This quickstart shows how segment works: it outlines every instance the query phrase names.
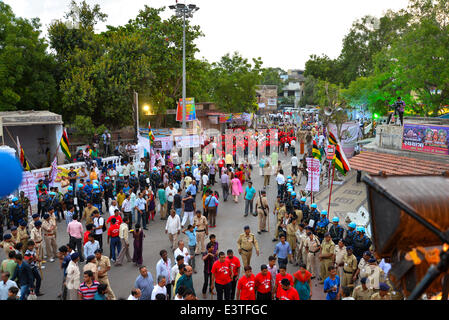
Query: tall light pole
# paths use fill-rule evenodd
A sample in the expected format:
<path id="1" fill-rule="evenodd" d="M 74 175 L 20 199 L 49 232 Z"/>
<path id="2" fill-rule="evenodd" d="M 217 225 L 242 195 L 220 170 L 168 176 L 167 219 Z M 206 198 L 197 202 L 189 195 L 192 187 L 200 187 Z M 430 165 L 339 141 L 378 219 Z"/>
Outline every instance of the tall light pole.
<path id="1" fill-rule="evenodd" d="M 186 35 L 185 37 L 186 18 L 193 18 L 193 13 L 199 10 L 199 7 L 193 4 L 185 5 L 186 4 L 176 3 L 178 4 L 169 6 L 170 9 L 175 10 L 177 17 L 183 17 L 183 74 L 182 97 L 182 122 L 183 136 L 186 136 L 186 60 L 185 49 Z M 183 153 L 183 159 L 184 157 L 184 151 Z"/>

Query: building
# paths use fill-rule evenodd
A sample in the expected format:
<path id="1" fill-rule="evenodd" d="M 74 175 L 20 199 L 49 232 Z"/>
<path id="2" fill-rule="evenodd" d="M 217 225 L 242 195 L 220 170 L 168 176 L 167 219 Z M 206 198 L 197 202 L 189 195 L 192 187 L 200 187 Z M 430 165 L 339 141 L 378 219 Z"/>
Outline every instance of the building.
<path id="1" fill-rule="evenodd" d="M 48 111 L 8 111 L 6 112 L 0 112 L 0 117 L 2 121 L 3 131 L 3 144 L 17 150 L 17 136 L 24 151 L 25 156 L 32 170 L 33 169 L 47 167 L 54 157 L 62 135 L 63 123 L 61 115 L 56 114 Z M 63 163 L 64 156 L 60 150 L 61 157 L 58 154 L 59 163 Z"/>
<path id="2" fill-rule="evenodd" d="M 280 107 L 284 108 L 287 107 L 291 107 L 298 108 L 300 99 L 304 96 L 304 82 L 305 84 L 304 70 L 298 69 L 289 69 L 288 74 L 281 77 L 281 78 L 285 79 L 286 83 L 282 90 L 281 97 L 281 103 Z"/>
<path id="3" fill-rule="evenodd" d="M 262 113 L 268 113 L 273 112 L 278 109 L 277 108 L 278 102 L 277 104 L 278 97 L 277 93 L 278 89 L 278 85 L 258 85 L 256 88 L 256 93 L 259 106 L 259 111 Z"/>

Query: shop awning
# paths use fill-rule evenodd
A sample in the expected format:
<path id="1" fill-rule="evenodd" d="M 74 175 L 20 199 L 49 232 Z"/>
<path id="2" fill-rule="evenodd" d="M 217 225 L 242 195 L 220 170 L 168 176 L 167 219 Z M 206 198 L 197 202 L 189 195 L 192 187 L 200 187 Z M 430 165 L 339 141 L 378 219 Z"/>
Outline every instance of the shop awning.
<path id="1" fill-rule="evenodd" d="M 390 154 L 367 151 L 361 153 L 358 155 L 349 159 L 351 169 L 363 171 L 367 173 L 376 175 L 382 171 L 389 175 L 440 175 L 444 172 L 449 170 L 449 163 L 445 163 L 430 161 L 398 156 Z"/>

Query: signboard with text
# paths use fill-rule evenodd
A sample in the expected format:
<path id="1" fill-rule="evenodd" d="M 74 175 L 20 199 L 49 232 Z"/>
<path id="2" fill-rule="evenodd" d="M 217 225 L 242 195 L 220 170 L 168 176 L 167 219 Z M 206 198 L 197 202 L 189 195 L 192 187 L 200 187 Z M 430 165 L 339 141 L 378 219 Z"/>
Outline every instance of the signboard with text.
<path id="1" fill-rule="evenodd" d="M 186 121 L 191 121 L 196 120 L 196 114 L 195 103 L 194 98 L 186 98 Z M 181 99 L 180 99 L 178 104 L 177 111 L 176 120 L 178 121 L 182 121 L 183 100 Z"/>
<path id="2" fill-rule="evenodd" d="M 404 150 L 414 151 L 444 155 L 449 155 L 449 127 L 447 126 L 428 125 L 408 124 L 404 124 L 402 148 Z"/>
<path id="3" fill-rule="evenodd" d="M 320 172 L 321 167 L 320 169 L 321 164 L 319 159 L 314 158 L 306 158 L 308 174 L 308 179 L 307 184 L 305 189 L 306 191 L 319 192 Z"/>
<path id="4" fill-rule="evenodd" d="M 200 139 L 198 135 L 191 135 L 189 136 L 176 136 L 175 138 L 176 146 L 179 148 L 196 148 L 200 146 Z"/>

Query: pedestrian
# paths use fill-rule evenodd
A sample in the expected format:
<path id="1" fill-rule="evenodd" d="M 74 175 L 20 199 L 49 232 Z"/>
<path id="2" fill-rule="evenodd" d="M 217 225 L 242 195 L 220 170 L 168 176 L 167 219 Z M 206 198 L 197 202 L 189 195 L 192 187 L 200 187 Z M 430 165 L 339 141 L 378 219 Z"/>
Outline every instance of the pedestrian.
<path id="1" fill-rule="evenodd" d="M 75 248 L 76 245 L 76 249 L 80 256 L 80 262 L 84 262 L 84 259 L 82 249 L 82 242 L 83 228 L 82 224 L 78 221 L 77 220 L 78 216 L 79 215 L 75 214 L 73 216 L 73 220 L 68 224 L 67 228 L 67 232 L 69 235 L 71 247 Z"/>
<path id="2" fill-rule="evenodd" d="M 266 191 L 262 190 L 260 193 L 258 198 L 256 202 L 256 210 L 258 218 L 258 234 L 261 234 L 261 232 L 267 232 L 266 228 L 267 222 L 267 218 L 269 214 L 269 207 L 268 202 L 266 196 Z"/>
<path id="3" fill-rule="evenodd" d="M 86 256 L 86 263 L 83 268 L 83 272 L 90 270 L 93 274 L 93 279 L 96 281 L 98 281 L 98 272 L 97 268 L 96 259 L 95 255 L 88 255 L 90 256 Z"/>
<path id="4" fill-rule="evenodd" d="M 135 202 L 135 209 L 137 212 L 137 217 L 136 222 L 142 225 L 144 230 L 148 230 L 147 227 L 147 219 L 148 221 L 146 209 L 147 205 L 147 201 L 145 200 L 143 196 L 143 192 L 140 192 Z M 131 229 L 132 228 L 132 224 L 130 224 Z"/>
<path id="5" fill-rule="evenodd" d="M 128 241 L 129 236 L 128 217 L 124 217 L 122 222 L 124 223 L 120 224 L 119 231 L 119 236 L 121 244 L 121 249 L 116 262 L 114 266 L 121 266 L 126 255 L 126 257 L 128 262 L 132 262 L 132 259 L 129 252 L 129 239 Z"/>
<path id="6" fill-rule="evenodd" d="M 180 213 L 183 208 L 184 213 L 183 218 L 181 224 L 183 227 L 187 222 L 187 220 L 189 220 L 189 224 L 193 225 L 194 223 L 194 213 L 196 209 L 196 205 L 195 200 L 191 195 L 189 191 L 188 191 L 185 198 L 181 200 L 183 201 L 178 214 L 177 212 L 177 214 L 180 218 Z M 180 192 L 176 195 L 180 197 L 181 190 Z"/>
<path id="7" fill-rule="evenodd" d="M 262 263 L 261 268 L 261 272 L 257 274 L 255 278 L 255 282 L 256 300 L 264 301 L 267 300 L 271 300 L 272 298 L 273 285 L 271 284 L 273 283 L 271 274 L 268 270 L 268 266 Z"/>
<path id="8" fill-rule="evenodd" d="M 391 295 L 389 292 L 390 288 L 386 283 L 380 283 L 379 286 L 379 292 L 374 293 L 371 297 L 371 300 L 392 300 Z"/>
<path id="9" fill-rule="evenodd" d="M 108 229 L 107 236 L 108 234 L 107 243 L 110 244 L 110 251 L 111 261 L 115 264 L 116 258 L 120 252 L 121 248 L 119 233 L 120 226 L 115 218 L 111 218 L 111 225 Z"/>
<path id="10" fill-rule="evenodd" d="M 197 228 L 192 226 L 193 225 L 188 225 L 187 229 L 183 230 L 182 232 L 187 235 L 189 241 L 188 242 L 189 249 L 188 250 L 190 253 L 190 265 L 192 266 L 194 274 L 198 272 L 195 269 L 195 261 L 196 241 L 196 237 L 197 239 L 196 232 Z"/>
<path id="11" fill-rule="evenodd" d="M 219 204 L 219 202 L 215 196 L 213 196 L 212 191 L 208 190 L 206 194 L 207 194 L 205 201 L 205 206 L 208 214 L 209 226 L 209 227 L 214 228 L 216 227 L 216 220 L 217 208 Z"/>
<path id="12" fill-rule="evenodd" d="M 192 290 L 192 291 L 195 296 L 195 292 L 193 284 L 193 280 L 192 276 L 193 270 L 191 266 L 187 265 L 184 266 L 183 274 L 177 281 L 175 288 L 175 294 L 179 294 L 179 288 L 182 287 Z"/>
<path id="13" fill-rule="evenodd" d="M 278 265 L 284 264 L 282 265 L 287 265 L 288 261 L 292 259 L 292 250 L 290 245 L 286 240 L 286 236 L 282 234 L 279 238 L 280 238 L 280 242 L 276 245 L 273 256 L 278 258 Z"/>
<path id="14" fill-rule="evenodd" d="M 17 264 L 15 261 L 15 256 L 16 254 L 14 250 L 8 253 L 8 258 L 2 261 L 1 265 L 0 266 L 0 272 L 8 272 L 10 275 L 9 280 L 13 280 L 12 277 L 16 269 L 17 265 Z"/>
<path id="15" fill-rule="evenodd" d="M 347 248 L 344 244 L 343 239 L 339 239 L 336 245 L 335 244 L 334 257 L 334 263 L 337 268 L 337 274 L 339 275 L 343 283 L 343 259 L 347 252 Z M 357 261 L 356 263 L 356 270 L 357 268 Z"/>
<path id="16" fill-rule="evenodd" d="M 200 210 L 196 210 L 196 214 L 194 218 L 194 222 L 193 224 L 196 229 L 196 247 L 195 254 L 199 254 L 199 253 L 203 254 L 206 252 L 205 247 L 205 238 L 208 234 L 208 225 L 207 218 L 203 215 L 202 214 Z"/>
<path id="17" fill-rule="evenodd" d="M 287 279 L 282 279 L 281 282 L 281 286 L 278 300 L 300 300 L 299 295 L 297 291 L 293 286 L 292 288 L 291 282 Z"/>
<path id="18" fill-rule="evenodd" d="M 224 170 L 223 170 L 221 174 L 220 180 L 222 188 L 223 196 L 223 200 L 226 202 L 229 195 L 230 181 L 228 173 Z"/>
<path id="19" fill-rule="evenodd" d="M 231 283 L 231 300 L 234 300 L 235 296 L 236 289 L 238 278 L 239 280 L 240 273 L 240 269 L 241 265 L 239 259 L 233 255 L 233 251 L 231 249 L 227 249 L 227 254 L 226 261 L 228 261 L 230 266 L 232 270 L 233 275 Z"/>
<path id="20" fill-rule="evenodd" d="M 127 300 L 140 300 L 141 294 L 141 290 L 139 289 L 134 288 L 131 290 L 131 294 L 128 296 Z"/>
<path id="21" fill-rule="evenodd" d="M 245 225 L 244 229 L 244 233 L 240 234 L 240 235 L 237 241 L 238 249 L 238 251 L 242 258 L 243 265 L 245 266 L 250 265 L 253 247 L 255 248 L 257 256 L 259 256 L 259 245 L 257 240 L 254 235 L 250 231 L 250 227 Z"/>
<path id="22" fill-rule="evenodd" d="M 9 289 L 14 287 L 16 288 L 18 287 L 16 283 L 8 278 L 11 276 L 9 272 L 3 272 L 1 273 L 0 290 L 0 301 L 3 300 L 7 300 L 8 298 L 8 293 Z"/>
<path id="23" fill-rule="evenodd" d="M 276 300 L 280 300 L 282 293 L 282 288 L 283 290 L 282 284 L 282 280 L 287 279 L 292 287 L 293 285 L 293 278 L 291 274 L 287 273 L 287 267 L 284 263 L 279 266 L 279 273 L 276 275 L 275 280 L 275 284 L 273 292 L 273 298 L 274 300 L 274 295 L 276 296 Z"/>
<path id="24" fill-rule="evenodd" d="M 39 220 L 35 222 L 34 226 L 31 231 L 30 236 L 30 240 L 33 241 L 35 246 L 37 258 L 41 261 L 43 260 L 43 248 L 42 244 L 43 240 L 42 233 L 42 228 L 41 230 L 42 222 Z M 17 238 L 18 233 L 17 231 L 17 227 L 15 226 L 11 228 L 11 230 L 12 234 Z M 17 241 L 14 242 L 17 243 Z M 81 233 L 82 235 L 82 230 Z M 29 241 L 28 244 L 29 246 Z"/>
<path id="25" fill-rule="evenodd" d="M 161 185 L 159 185 L 157 193 L 159 202 L 159 204 L 158 208 L 160 212 L 161 218 L 161 220 L 166 220 L 168 215 L 167 210 L 167 204 L 166 193 L 164 189 L 164 187 L 161 183 Z"/>
<path id="26" fill-rule="evenodd" d="M 223 300 L 223 294 L 224 296 L 224 300 L 231 300 L 231 283 L 233 275 L 232 270 L 228 261 L 226 261 L 225 254 L 223 251 L 218 254 L 219 260 L 215 261 L 212 267 L 211 274 L 212 272 L 212 279 L 211 289 L 212 291 L 216 286 L 217 290 L 217 300 Z"/>
<path id="27" fill-rule="evenodd" d="M 101 249 L 103 249 L 103 232 L 106 231 L 106 224 L 104 218 L 100 216 L 99 210 L 95 210 L 93 214 L 94 214 L 93 222 L 94 228 L 94 236 L 95 240 L 99 243 Z"/>
<path id="28" fill-rule="evenodd" d="M 78 300 L 78 291 L 80 287 L 80 272 L 78 264 L 79 260 L 79 253 L 76 252 L 71 255 L 70 256 L 71 261 L 69 263 L 66 270 L 65 287 L 67 288 L 68 294 L 68 299 L 71 300 Z"/>
<path id="29" fill-rule="evenodd" d="M 256 192 L 255 188 L 252 186 L 252 182 L 250 181 L 249 180 L 248 185 L 245 190 L 244 198 L 245 200 L 245 211 L 244 215 L 245 217 L 248 216 L 248 210 L 249 208 L 249 212 L 253 215 L 255 215 L 254 213 L 253 206 L 253 202 Z"/>
<path id="30" fill-rule="evenodd" d="M 44 232 L 44 241 L 45 241 L 47 257 L 50 258 L 50 262 L 54 262 L 57 257 L 56 231 L 56 221 L 55 221 L 51 219 L 49 214 L 44 214 L 44 220 L 42 224 L 42 229 Z"/>
<path id="31" fill-rule="evenodd" d="M 94 255 L 96 250 L 101 248 L 100 247 L 99 244 L 97 240 L 95 240 L 93 233 L 90 233 L 88 236 L 88 241 L 84 246 L 84 256 L 86 257 Z"/>
<path id="32" fill-rule="evenodd" d="M 24 256 L 25 261 L 28 263 L 31 268 L 32 273 L 34 278 L 33 281 L 35 280 L 36 281 L 35 288 L 35 292 L 36 296 L 40 296 L 44 294 L 40 292 L 41 282 L 42 282 L 41 275 L 40 270 L 41 272 L 41 261 L 42 261 L 38 256 L 35 243 L 33 240 L 29 240 L 27 245 L 27 249 Z"/>
<path id="33" fill-rule="evenodd" d="M 158 276 L 157 277 L 157 283 L 154 287 L 151 294 L 151 300 L 156 300 L 156 295 L 161 294 L 165 296 L 165 299 L 167 299 L 167 290 L 166 285 L 167 281 L 165 276 L 164 275 L 160 275 Z"/>
<path id="34" fill-rule="evenodd" d="M 175 259 L 180 255 L 184 257 L 184 264 L 188 265 L 190 261 L 190 257 L 189 250 L 185 247 L 184 243 L 185 242 L 181 240 L 177 243 L 178 245 L 176 249 L 175 249 L 173 254 L 174 254 Z"/>
<path id="35" fill-rule="evenodd" d="M 133 240 L 134 238 L 133 245 L 133 256 L 132 260 L 135 264 L 137 266 L 142 266 L 143 260 L 143 239 L 145 236 L 142 229 L 140 228 L 140 224 L 136 224 L 133 233 Z"/>
<path id="36" fill-rule="evenodd" d="M 349 247 L 346 247 L 346 253 L 343 258 L 343 260 L 339 265 L 339 267 L 341 267 L 343 275 L 341 282 L 342 282 L 342 286 L 349 287 L 354 287 L 354 282 L 353 278 L 355 273 L 357 270 L 357 260 L 355 256 L 353 255 L 353 251 L 351 246 L 347 246 Z"/>
<path id="37" fill-rule="evenodd" d="M 294 259 L 296 255 L 296 243 L 297 245 L 296 231 L 298 230 L 297 219 L 295 216 L 291 216 L 290 223 L 287 224 L 286 233 L 287 242 L 291 245 L 292 255 L 290 259 L 290 263 L 295 264 Z"/>
<path id="38" fill-rule="evenodd" d="M 140 300 L 151 300 L 151 295 L 154 288 L 153 282 L 153 278 L 151 274 L 152 273 L 147 270 L 146 266 L 140 266 L 139 269 L 140 274 L 136 279 L 134 286 L 135 288 L 140 290 L 141 294 L 139 301 Z"/>
<path id="39" fill-rule="evenodd" d="M 234 198 L 234 202 L 237 203 L 238 203 L 238 199 L 239 195 L 243 192 L 242 186 L 240 181 L 232 172 L 231 177 L 231 181 L 230 185 L 231 189 L 231 193 Z"/>
<path id="40" fill-rule="evenodd" d="M 312 286 L 311 281 L 312 275 L 306 268 L 306 264 L 302 263 L 299 266 L 299 270 L 295 273 L 293 274 L 294 280 L 294 287 L 297 291 L 299 295 L 300 300 L 310 300 L 312 296 Z"/>
<path id="41" fill-rule="evenodd" d="M 168 236 L 171 246 L 171 249 L 174 250 L 175 248 L 175 244 L 177 243 L 178 239 L 178 235 L 180 234 L 181 228 L 181 222 L 179 216 L 177 216 L 175 211 L 176 210 L 172 209 L 166 223 L 165 229 L 165 233 L 169 235 Z"/>
<path id="42" fill-rule="evenodd" d="M 321 251 L 319 255 L 320 265 L 320 277 L 321 279 L 320 284 L 323 284 L 325 279 L 329 276 L 328 270 L 331 265 L 333 265 L 334 261 L 335 244 L 332 241 L 329 232 L 324 233 L 324 239 L 321 244 Z"/>
<path id="43" fill-rule="evenodd" d="M 106 284 L 107 286 L 107 292 L 108 300 L 116 300 L 114 293 L 111 288 L 108 276 L 108 272 L 110 271 L 111 267 L 111 263 L 110 259 L 106 256 L 102 254 L 102 250 L 98 248 L 95 252 L 98 276 L 98 280 L 100 284 Z"/>
<path id="44" fill-rule="evenodd" d="M 80 301 L 81 300 L 94 300 L 95 294 L 97 293 L 100 283 L 94 280 L 92 271 L 88 270 L 83 273 L 83 278 L 84 282 L 79 285 L 78 296 Z"/>
<path id="45" fill-rule="evenodd" d="M 367 278 L 365 277 L 363 278 L 361 278 L 360 283 L 361 283 L 359 286 L 355 287 L 353 291 L 352 296 L 355 300 L 371 300 L 371 297 L 374 293 L 374 291 L 366 286 Z"/>
<path id="46" fill-rule="evenodd" d="M 335 267 L 333 266 L 329 266 L 328 270 L 329 274 L 329 278 L 328 276 L 324 281 L 324 287 L 323 289 L 326 294 L 327 292 L 326 299 L 327 300 L 339 300 L 340 296 L 340 279 L 338 275 L 337 277 L 337 271 Z"/>
<path id="47" fill-rule="evenodd" d="M 166 280 L 166 284 L 165 284 L 168 296 L 168 300 L 172 299 L 171 298 L 171 289 L 172 283 L 171 270 L 172 266 L 171 265 L 171 261 L 168 257 L 168 254 L 166 250 L 161 250 L 160 253 L 161 258 L 158 262 L 156 266 L 156 277 L 159 278 L 159 276 L 164 276 Z"/>
<path id="48" fill-rule="evenodd" d="M 239 280 L 238 279 L 236 300 L 256 300 L 255 279 L 251 266 L 245 266 L 244 269 L 244 274 Z M 232 295 L 230 299 L 233 299 Z"/>
<path id="49" fill-rule="evenodd" d="M 202 287 L 203 298 L 206 298 L 206 294 L 208 286 L 209 286 L 209 291 L 212 296 L 214 293 L 211 287 L 212 281 L 212 267 L 215 261 L 213 251 L 214 247 L 212 243 L 208 243 L 207 248 L 206 246 L 207 252 L 203 253 L 204 268 L 203 272 L 204 276 L 203 289 Z"/>
<path id="50" fill-rule="evenodd" d="M 304 243 L 306 251 L 308 252 L 307 257 L 307 270 L 309 270 L 312 274 L 312 279 L 314 279 L 319 273 L 319 258 L 318 253 L 320 252 L 320 248 L 321 248 L 319 240 L 312 232 L 310 226 L 307 232 L 307 238 Z"/>

